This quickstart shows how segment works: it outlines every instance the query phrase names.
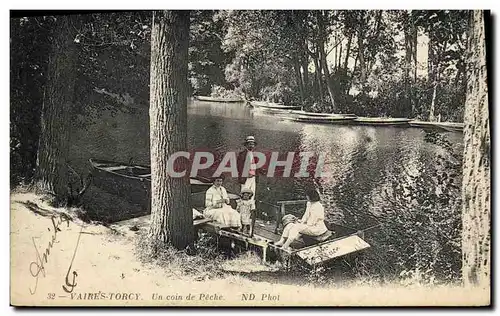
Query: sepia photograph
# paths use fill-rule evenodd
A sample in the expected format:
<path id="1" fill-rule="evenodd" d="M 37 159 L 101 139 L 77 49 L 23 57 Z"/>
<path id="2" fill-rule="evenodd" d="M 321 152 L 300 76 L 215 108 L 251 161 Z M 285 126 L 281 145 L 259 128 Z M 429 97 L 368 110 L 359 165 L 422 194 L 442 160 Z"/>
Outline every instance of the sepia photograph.
<path id="1" fill-rule="evenodd" d="M 330 307 L 386 306 L 491 306 L 491 160 L 489 79 L 492 75 L 492 15 L 485 10 L 308 10 L 10 11 L 10 306 L 48 306 L 193 307 L 321 306 Z"/>

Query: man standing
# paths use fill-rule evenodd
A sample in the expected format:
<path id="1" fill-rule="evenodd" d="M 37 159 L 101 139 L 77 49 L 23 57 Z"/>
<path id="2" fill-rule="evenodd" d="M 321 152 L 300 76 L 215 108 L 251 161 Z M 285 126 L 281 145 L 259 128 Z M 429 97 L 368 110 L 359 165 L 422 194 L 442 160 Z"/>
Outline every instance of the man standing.
<path id="1" fill-rule="evenodd" d="M 245 189 L 243 188 L 250 189 L 253 193 L 251 198 L 253 201 L 255 196 L 256 190 L 256 180 L 257 172 L 256 163 L 257 163 L 254 151 L 256 144 L 254 136 L 247 136 L 245 142 L 245 149 L 239 153 L 237 161 L 238 173 L 238 179 L 241 186 L 241 190 Z M 248 163 L 249 167 L 245 168 Z M 245 171 L 248 170 L 248 173 Z"/>

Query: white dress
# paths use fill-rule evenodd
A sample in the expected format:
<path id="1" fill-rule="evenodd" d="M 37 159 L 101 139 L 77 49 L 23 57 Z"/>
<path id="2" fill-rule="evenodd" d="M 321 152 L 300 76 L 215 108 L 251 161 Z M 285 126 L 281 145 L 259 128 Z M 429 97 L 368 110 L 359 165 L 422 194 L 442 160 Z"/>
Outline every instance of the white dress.
<path id="1" fill-rule="evenodd" d="M 203 213 L 205 217 L 213 220 L 223 225 L 230 227 L 241 227 L 241 223 L 240 214 L 229 205 L 225 203 L 229 203 L 229 200 L 227 192 L 225 188 L 221 186 L 219 187 L 212 186 L 206 191 L 205 207 L 206 207 Z"/>
<path id="2" fill-rule="evenodd" d="M 302 224 L 306 225 L 301 231 L 302 235 L 303 234 L 314 236 L 318 236 L 324 234 L 328 230 L 324 222 L 325 216 L 324 208 L 322 204 L 318 201 L 319 202 L 307 202 L 306 210 L 302 218 Z"/>
<path id="3" fill-rule="evenodd" d="M 301 234 L 305 235 L 314 236 L 319 236 L 323 234 L 328 230 L 324 222 L 324 208 L 322 204 L 318 201 L 319 202 L 307 202 L 306 210 L 302 218 L 300 223 L 290 223 L 284 228 L 282 236 L 286 238 L 290 238 L 293 240 L 297 239 Z"/>

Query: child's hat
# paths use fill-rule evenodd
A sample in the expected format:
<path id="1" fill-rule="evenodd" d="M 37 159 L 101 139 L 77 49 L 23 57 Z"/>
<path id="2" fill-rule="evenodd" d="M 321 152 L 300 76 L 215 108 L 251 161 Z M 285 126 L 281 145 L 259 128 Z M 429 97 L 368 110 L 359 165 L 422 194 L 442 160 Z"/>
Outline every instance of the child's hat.
<path id="1" fill-rule="evenodd" d="M 286 227 L 288 224 L 297 222 L 298 218 L 292 214 L 288 214 L 284 216 L 283 215 L 282 221 L 283 227 Z"/>
<path id="2" fill-rule="evenodd" d="M 243 196 L 244 193 L 247 193 L 251 195 L 249 196 L 253 196 L 253 191 L 251 189 L 247 188 L 243 188 L 241 191 L 240 196 Z"/>

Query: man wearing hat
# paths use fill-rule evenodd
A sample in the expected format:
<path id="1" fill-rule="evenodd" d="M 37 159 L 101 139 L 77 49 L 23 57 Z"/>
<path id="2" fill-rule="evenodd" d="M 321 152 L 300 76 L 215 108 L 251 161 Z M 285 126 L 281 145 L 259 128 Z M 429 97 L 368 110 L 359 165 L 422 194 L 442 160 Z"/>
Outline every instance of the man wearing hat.
<path id="1" fill-rule="evenodd" d="M 256 145 L 255 136 L 247 136 L 244 143 L 245 149 L 239 153 L 237 161 L 238 173 L 238 179 L 241 186 L 241 190 L 246 189 L 250 189 L 253 193 L 251 198 L 253 201 L 255 196 L 256 190 L 256 181 L 257 173 L 256 162 L 256 158 L 254 154 L 254 150 Z M 248 174 L 243 174 L 244 169 L 246 163 L 249 163 Z"/>

